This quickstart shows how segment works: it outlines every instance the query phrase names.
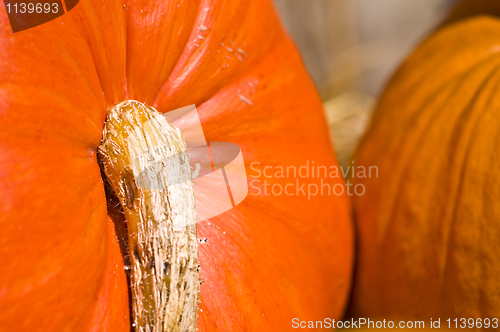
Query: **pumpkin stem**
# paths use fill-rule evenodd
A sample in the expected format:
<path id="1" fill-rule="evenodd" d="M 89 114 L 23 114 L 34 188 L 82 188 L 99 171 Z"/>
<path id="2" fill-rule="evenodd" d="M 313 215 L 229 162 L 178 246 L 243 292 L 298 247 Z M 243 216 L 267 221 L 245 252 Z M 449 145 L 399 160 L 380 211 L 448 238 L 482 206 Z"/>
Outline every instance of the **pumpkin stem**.
<path id="1" fill-rule="evenodd" d="M 135 330 L 140 332 L 195 331 L 198 314 L 200 284 L 196 226 L 196 213 L 190 166 L 185 141 L 179 129 L 169 124 L 163 116 L 153 108 L 136 101 L 126 101 L 111 108 L 108 112 L 101 144 L 98 150 L 101 165 L 122 206 L 127 220 L 131 271 L 132 311 Z"/>

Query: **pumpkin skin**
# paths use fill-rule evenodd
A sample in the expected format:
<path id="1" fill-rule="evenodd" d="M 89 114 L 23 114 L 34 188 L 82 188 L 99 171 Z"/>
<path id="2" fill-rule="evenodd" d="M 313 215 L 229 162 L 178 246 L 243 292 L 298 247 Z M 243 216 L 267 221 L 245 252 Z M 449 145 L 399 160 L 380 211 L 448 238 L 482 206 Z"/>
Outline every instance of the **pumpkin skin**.
<path id="1" fill-rule="evenodd" d="M 500 298 L 498 276 L 500 272 L 499 227 L 500 207 L 499 170 L 500 154 L 497 147 L 500 142 L 498 112 L 500 101 L 498 93 L 500 54 L 500 20 L 487 16 L 467 17 L 461 6 L 448 23 L 422 43 L 405 62 L 390 82 L 378 105 L 369 130 L 359 148 L 356 159 L 356 166 L 378 166 L 379 177 L 353 179 L 366 187 L 365 195 L 353 198 L 359 243 L 353 300 L 350 310 L 352 316 L 412 319 L 417 318 L 491 318 L 500 315 Z"/>
<path id="2" fill-rule="evenodd" d="M 320 100 L 293 44 L 282 29 L 270 1 L 107 1 L 85 0 L 59 19 L 12 35 L 5 11 L 0 12 L 0 209 L 0 254 L 0 331 L 129 331 L 130 325 L 127 282 L 113 222 L 108 215 L 104 188 L 95 152 L 100 143 L 107 109 L 123 100 L 134 99 L 152 106 L 164 113 L 194 103 L 197 107 L 207 141 L 237 143 L 241 148 L 249 176 L 249 164 L 300 166 L 313 159 L 317 165 L 336 165 Z M 246 200 L 230 211 L 198 224 L 198 237 L 208 238 L 208 243 L 199 247 L 202 284 L 198 327 L 200 331 L 282 331 L 291 329 L 291 319 L 318 320 L 326 317 L 339 318 L 344 309 L 350 285 L 353 238 L 347 196 L 273 196 L 257 195 L 252 187 Z M 285 184 L 296 179 L 266 179 L 269 183 Z M 310 178 L 301 183 L 319 183 L 319 179 Z M 331 184 L 342 183 L 342 179 L 326 179 Z M 240 94 L 252 101 L 245 103 Z"/>

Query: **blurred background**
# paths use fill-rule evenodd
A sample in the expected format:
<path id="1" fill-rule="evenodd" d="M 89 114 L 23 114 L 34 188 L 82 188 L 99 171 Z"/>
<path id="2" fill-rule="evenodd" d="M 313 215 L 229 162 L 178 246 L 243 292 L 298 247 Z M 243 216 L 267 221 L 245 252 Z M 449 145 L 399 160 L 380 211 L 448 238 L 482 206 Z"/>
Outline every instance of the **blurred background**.
<path id="1" fill-rule="evenodd" d="M 299 48 L 306 66 L 313 79 L 324 102 L 326 115 L 328 120 L 339 160 L 344 165 L 348 162 L 359 139 L 367 126 L 375 101 L 389 78 L 412 49 L 443 20 L 450 8 L 458 0 L 274 0 L 282 21 Z"/>

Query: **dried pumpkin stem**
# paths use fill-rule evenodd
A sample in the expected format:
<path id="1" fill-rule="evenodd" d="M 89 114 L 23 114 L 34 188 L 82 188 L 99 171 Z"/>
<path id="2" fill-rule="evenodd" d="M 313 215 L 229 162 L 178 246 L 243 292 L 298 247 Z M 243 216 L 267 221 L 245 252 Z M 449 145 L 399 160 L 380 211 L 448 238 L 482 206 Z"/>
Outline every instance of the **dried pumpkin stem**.
<path id="1" fill-rule="evenodd" d="M 127 221 L 130 259 L 131 263 L 131 280 L 133 315 L 135 330 L 139 332 L 195 331 L 198 314 L 199 296 L 199 271 L 194 194 L 191 179 L 191 170 L 184 140 L 180 130 L 169 124 L 161 114 L 151 107 L 136 101 L 126 101 L 110 109 L 107 116 L 102 142 L 98 150 L 101 164 L 109 181 L 120 201 Z"/>

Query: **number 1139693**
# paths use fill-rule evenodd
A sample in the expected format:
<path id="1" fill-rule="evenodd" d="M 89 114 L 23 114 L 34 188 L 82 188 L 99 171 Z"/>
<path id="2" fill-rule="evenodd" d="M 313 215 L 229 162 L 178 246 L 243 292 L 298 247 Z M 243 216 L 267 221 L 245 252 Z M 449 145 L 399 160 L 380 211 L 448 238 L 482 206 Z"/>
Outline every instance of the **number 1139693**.
<path id="1" fill-rule="evenodd" d="M 453 329 L 462 328 L 471 328 L 484 329 L 491 328 L 496 329 L 499 327 L 499 323 L 498 318 L 458 318 L 452 319 L 450 318 L 446 320 L 449 328 L 455 328 Z"/>
<path id="2" fill-rule="evenodd" d="M 58 13 L 63 10 L 59 4 L 55 2 L 56 3 L 6 3 L 6 9 L 8 14 L 15 14 L 36 13 L 40 14 L 45 13 L 45 14 L 52 13 Z"/>

